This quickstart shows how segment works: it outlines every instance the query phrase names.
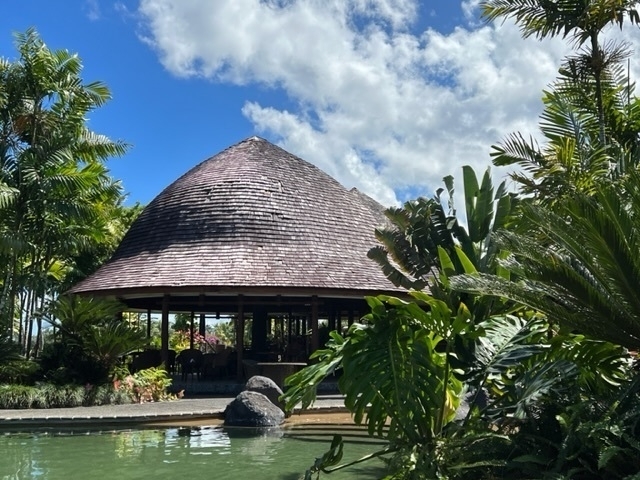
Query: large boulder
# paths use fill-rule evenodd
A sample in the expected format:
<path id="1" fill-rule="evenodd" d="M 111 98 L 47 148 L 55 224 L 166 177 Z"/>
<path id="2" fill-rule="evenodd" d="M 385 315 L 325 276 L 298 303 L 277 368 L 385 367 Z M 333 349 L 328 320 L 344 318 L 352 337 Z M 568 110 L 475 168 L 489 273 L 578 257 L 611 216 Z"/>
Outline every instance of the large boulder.
<path id="1" fill-rule="evenodd" d="M 270 401 L 266 396 L 261 393 L 246 390 L 242 392 L 231 402 L 227 406 L 224 413 L 224 426 L 231 426 L 258 427 L 273 427 L 281 425 L 284 422 L 285 416 L 284 412 Z"/>
<path id="2" fill-rule="evenodd" d="M 270 378 L 262 376 L 254 376 L 249 379 L 245 385 L 244 391 L 251 391 L 263 394 L 275 405 L 284 411 L 284 403 L 279 400 L 279 397 L 284 394 L 280 387 Z"/>

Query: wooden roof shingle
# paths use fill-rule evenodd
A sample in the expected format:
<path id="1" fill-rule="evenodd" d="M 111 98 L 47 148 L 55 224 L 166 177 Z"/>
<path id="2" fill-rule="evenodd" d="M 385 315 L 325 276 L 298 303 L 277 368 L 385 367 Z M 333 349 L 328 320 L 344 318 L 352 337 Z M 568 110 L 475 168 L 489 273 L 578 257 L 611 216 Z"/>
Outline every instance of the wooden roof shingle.
<path id="1" fill-rule="evenodd" d="M 128 291 L 184 287 L 204 288 L 229 287 L 270 287 L 393 292 L 398 290 L 384 275 L 376 263 L 367 258 L 367 251 L 377 243 L 373 231 L 381 222 L 380 205 L 356 190 L 350 191 L 315 166 L 258 137 L 252 137 L 232 146 L 196 166 L 162 191 L 144 210 L 128 231 L 111 259 L 96 272 L 73 287 L 70 293 L 99 293 L 113 290 Z"/>

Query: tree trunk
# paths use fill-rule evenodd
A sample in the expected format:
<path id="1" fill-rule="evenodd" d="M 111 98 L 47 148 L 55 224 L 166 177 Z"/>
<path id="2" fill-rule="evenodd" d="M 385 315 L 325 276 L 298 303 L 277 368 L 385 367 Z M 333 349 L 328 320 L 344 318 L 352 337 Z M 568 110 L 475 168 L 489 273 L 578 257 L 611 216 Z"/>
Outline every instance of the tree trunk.
<path id="1" fill-rule="evenodd" d="M 26 326 L 23 321 L 23 313 L 26 307 L 27 295 L 23 293 L 20 296 L 20 305 L 19 309 L 20 312 L 18 324 L 19 324 L 18 343 L 21 347 L 24 352 L 24 348 L 26 336 Z"/>
<path id="2" fill-rule="evenodd" d="M 593 72 L 595 83 L 595 92 L 598 115 L 599 133 L 599 139 L 602 146 L 606 146 L 605 124 L 601 80 L 604 63 L 603 52 L 599 49 L 598 37 L 597 33 L 591 33 L 591 67 Z"/>
<path id="3" fill-rule="evenodd" d="M 42 316 L 38 314 L 37 320 L 36 318 L 37 332 L 36 341 L 33 355 L 36 359 L 39 355 L 42 347 L 43 338 L 42 331 Z M 39 306 L 38 310 L 41 312 L 43 311 L 45 303 L 46 295 L 44 289 L 39 300 Z"/>
<path id="4" fill-rule="evenodd" d="M 20 320 L 22 327 L 22 335 L 23 335 L 21 340 L 22 352 L 26 355 L 28 347 L 30 346 L 28 338 L 29 338 L 29 316 L 28 314 L 29 306 L 33 292 L 31 289 L 27 289 L 26 293 L 23 297 L 21 301 Z"/>

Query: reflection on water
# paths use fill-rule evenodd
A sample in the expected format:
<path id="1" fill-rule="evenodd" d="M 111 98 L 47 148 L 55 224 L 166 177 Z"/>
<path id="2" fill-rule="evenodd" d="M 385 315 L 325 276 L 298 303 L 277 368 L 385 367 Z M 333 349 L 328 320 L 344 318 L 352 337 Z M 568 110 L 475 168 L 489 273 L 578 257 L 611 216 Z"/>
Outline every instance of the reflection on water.
<path id="1" fill-rule="evenodd" d="M 214 478 L 222 480 L 242 478 L 295 480 L 328 448 L 334 432 L 342 434 L 348 441 L 345 451 L 345 460 L 352 460 L 381 448 L 380 443 L 372 443 L 361 430 L 348 427 L 317 426 L 312 428 L 272 429 L 258 431 L 250 429 L 230 429 L 218 427 L 192 427 L 106 431 L 98 432 L 46 431 L 23 433 L 0 434 L 0 480 L 40 479 L 45 480 L 70 480 L 78 478 L 113 478 L 132 479 L 167 478 L 174 475 L 196 480 Z M 365 478 L 380 478 L 381 462 L 368 462 L 348 471 L 331 474 L 330 480 Z"/>
<path id="2" fill-rule="evenodd" d="M 139 456 L 144 448 L 149 447 L 157 447 L 164 439 L 165 431 L 155 430 L 139 430 L 135 431 L 124 431 L 115 436 L 115 454 L 120 459 Z"/>

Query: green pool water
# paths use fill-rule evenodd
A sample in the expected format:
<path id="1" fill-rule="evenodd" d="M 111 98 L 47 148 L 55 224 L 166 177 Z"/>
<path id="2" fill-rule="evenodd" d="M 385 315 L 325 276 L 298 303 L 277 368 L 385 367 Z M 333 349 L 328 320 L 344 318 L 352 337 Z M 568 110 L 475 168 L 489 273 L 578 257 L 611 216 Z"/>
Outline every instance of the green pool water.
<path id="1" fill-rule="evenodd" d="M 246 429 L 229 429 L 205 426 L 201 427 L 78 432 L 53 430 L 25 433 L 0 433 L 0 480 L 41 479 L 46 480 L 103 479 L 187 479 L 191 480 L 204 479 L 224 480 L 229 479 L 253 480 L 272 479 L 297 480 L 319 455 L 327 450 L 334 433 L 341 433 L 347 441 L 345 448 L 345 460 L 354 460 L 383 446 L 367 438 L 362 431 L 354 428 L 325 426 L 281 429 L 262 433 Z M 383 463 L 375 459 L 342 471 L 320 477 L 332 480 L 357 479 L 374 479 L 383 476 Z"/>

